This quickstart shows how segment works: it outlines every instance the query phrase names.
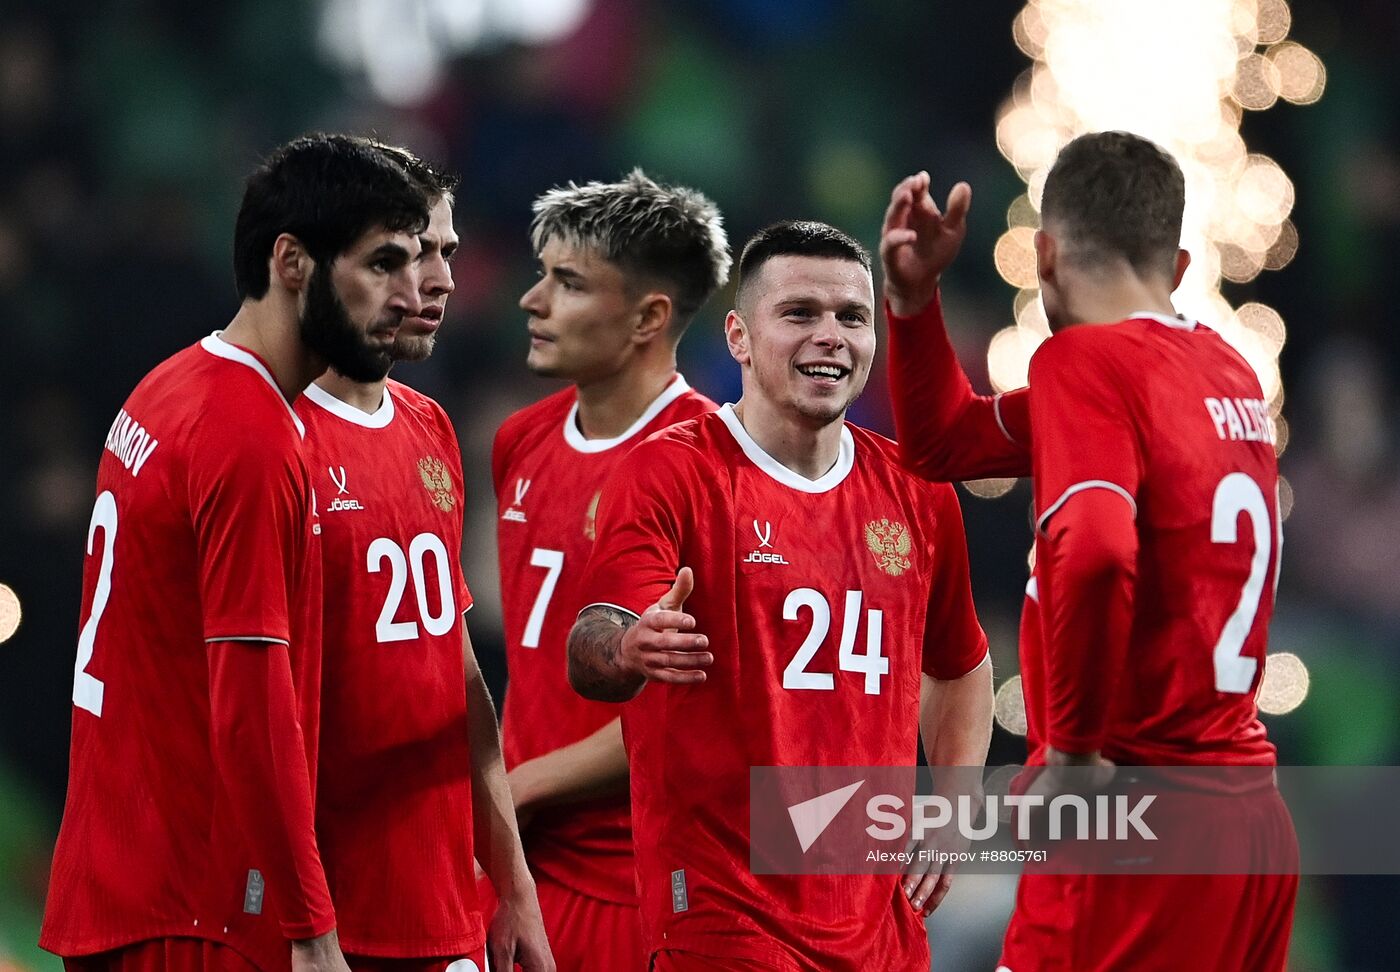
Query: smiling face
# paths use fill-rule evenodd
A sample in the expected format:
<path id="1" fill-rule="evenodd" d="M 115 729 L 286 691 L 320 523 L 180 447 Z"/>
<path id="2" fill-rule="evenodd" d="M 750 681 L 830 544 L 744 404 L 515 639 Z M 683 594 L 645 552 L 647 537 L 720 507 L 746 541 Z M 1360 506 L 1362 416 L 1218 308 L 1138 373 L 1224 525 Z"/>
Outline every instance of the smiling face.
<path id="1" fill-rule="evenodd" d="M 868 378 L 875 348 L 873 283 L 870 274 L 859 262 L 837 258 L 781 255 L 764 262 L 756 278 L 745 283 L 738 310 L 731 313 L 726 329 L 732 355 L 743 366 L 744 395 L 762 398 L 778 410 L 798 416 L 808 424 L 820 426 L 842 419 L 847 408 L 861 393 Z"/>
<path id="2" fill-rule="evenodd" d="M 419 280 L 416 262 L 421 246 L 416 236 L 377 228 L 366 233 L 328 265 L 317 265 L 304 292 L 299 324 L 302 341 L 326 361 L 332 369 L 355 381 L 377 381 L 385 376 L 392 361 L 391 350 L 404 319 L 420 313 Z"/>
<path id="3" fill-rule="evenodd" d="M 393 345 L 392 356 L 395 361 L 422 361 L 430 356 L 434 348 L 436 334 L 443 320 L 447 300 L 455 288 L 450 260 L 458 248 L 459 239 L 453 226 L 452 203 L 450 197 L 443 196 L 431 207 L 428 226 L 418 238 L 422 248 L 418 259 L 419 291 L 422 307 L 418 314 L 404 319 Z"/>
<path id="4" fill-rule="evenodd" d="M 532 372 L 543 376 L 564 378 L 581 384 L 606 378 L 620 371 L 634 348 L 634 327 L 639 311 L 639 299 L 630 293 L 624 271 L 589 248 L 551 237 L 539 253 L 540 280 L 523 295 L 518 305 L 529 314 L 528 325 L 530 345 L 526 363 Z"/>

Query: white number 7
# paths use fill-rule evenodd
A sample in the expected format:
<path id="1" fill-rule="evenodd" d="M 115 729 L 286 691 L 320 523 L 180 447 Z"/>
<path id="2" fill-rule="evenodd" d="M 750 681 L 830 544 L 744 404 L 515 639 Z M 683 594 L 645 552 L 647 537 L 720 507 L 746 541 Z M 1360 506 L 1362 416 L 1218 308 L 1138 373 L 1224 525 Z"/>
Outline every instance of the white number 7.
<path id="1" fill-rule="evenodd" d="M 564 563 L 564 552 L 536 547 L 532 552 L 530 564 L 536 567 L 544 567 L 548 571 L 542 583 L 529 616 L 521 642 L 522 647 L 538 648 L 547 608 L 553 594 Z"/>

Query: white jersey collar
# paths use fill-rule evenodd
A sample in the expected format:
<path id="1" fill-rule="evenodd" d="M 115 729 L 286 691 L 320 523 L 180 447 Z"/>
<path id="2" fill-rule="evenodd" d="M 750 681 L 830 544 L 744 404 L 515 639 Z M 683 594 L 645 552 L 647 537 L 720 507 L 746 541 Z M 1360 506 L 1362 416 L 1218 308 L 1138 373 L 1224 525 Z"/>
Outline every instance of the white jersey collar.
<path id="1" fill-rule="evenodd" d="M 679 372 L 675 377 L 630 427 L 617 437 L 605 439 L 586 439 L 578 426 L 578 404 L 576 400 L 565 418 L 563 432 L 566 443 L 580 453 L 601 453 L 622 444 L 635 436 L 648 425 L 670 404 L 691 388 Z"/>
<path id="2" fill-rule="evenodd" d="M 1176 329 L 1188 331 L 1194 330 L 1197 326 L 1197 322 L 1193 320 L 1159 314 L 1154 312 L 1140 311 L 1131 313 L 1128 319 L 1148 319 Z"/>
<path id="3" fill-rule="evenodd" d="M 223 339 L 221 329 L 200 340 L 200 347 L 217 357 L 236 362 L 252 369 L 268 384 L 286 409 L 300 436 L 305 437 L 305 426 L 285 398 L 275 380 L 264 364 L 252 353 Z"/>
<path id="4" fill-rule="evenodd" d="M 355 425 L 370 429 L 381 429 L 386 427 L 393 421 L 395 414 L 394 401 L 386 384 L 383 390 L 383 398 L 379 407 L 372 413 L 367 413 L 352 405 L 343 401 L 331 393 L 313 382 L 304 392 L 305 397 L 312 403 L 324 409 L 337 417 Z"/>
<path id="5" fill-rule="evenodd" d="M 838 457 L 832 468 L 816 480 L 809 479 L 793 471 L 764 451 L 745 429 L 731 404 L 725 404 L 718 411 L 718 415 L 737 442 L 747 458 L 769 477 L 790 488 L 813 494 L 827 492 L 843 482 L 855 466 L 855 442 L 849 427 L 843 424 Z"/>

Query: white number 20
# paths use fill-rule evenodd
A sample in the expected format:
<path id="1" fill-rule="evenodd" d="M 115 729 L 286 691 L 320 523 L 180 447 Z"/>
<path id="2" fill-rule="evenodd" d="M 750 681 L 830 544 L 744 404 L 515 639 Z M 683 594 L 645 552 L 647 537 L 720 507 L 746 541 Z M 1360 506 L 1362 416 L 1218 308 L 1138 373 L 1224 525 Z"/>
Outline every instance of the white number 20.
<path id="1" fill-rule="evenodd" d="M 389 590 L 375 627 L 377 642 L 386 643 L 417 639 L 419 635 L 419 624 L 414 621 L 394 621 L 406 589 L 408 577 L 411 573 L 422 626 L 430 636 L 439 636 L 448 633 L 456 623 L 456 608 L 448 553 L 444 542 L 434 533 L 420 533 L 411 541 L 407 555 L 393 539 L 382 537 L 372 541 L 367 552 L 367 570 L 372 573 L 381 572 L 385 559 L 389 562 L 391 573 Z M 438 584 L 438 612 L 432 612 L 428 603 L 425 574 L 425 559 L 430 553 L 435 561 Z"/>
<path id="2" fill-rule="evenodd" d="M 1258 484 L 1247 474 L 1236 472 L 1223 478 L 1215 490 L 1211 523 L 1211 541 L 1220 544 L 1235 544 L 1238 540 L 1238 517 L 1242 512 L 1247 516 L 1253 531 L 1254 550 L 1249 573 L 1241 592 L 1237 606 L 1224 625 L 1213 652 L 1216 691 L 1230 693 L 1246 693 L 1250 691 L 1258 666 L 1258 660 L 1242 656 L 1244 645 L 1253 626 L 1270 564 L 1274 539 L 1267 502 Z"/>
<path id="3" fill-rule="evenodd" d="M 828 634 L 831 620 L 831 608 L 823 594 L 811 588 L 798 588 L 789 593 L 783 605 L 783 619 L 789 621 L 797 621 L 799 610 L 805 607 L 812 612 L 812 627 L 783 672 L 783 688 L 791 690 L 834 690 L 834 673 L 808 671 L 807 667 Z M 858 654 L 854 649 L 860 622 L 863 597 L 862 591 L 847 591 L 838 656 L 839 670 L 865 674 L 864 692 L 875 696 L 881 692 L 881 676 L 889 673 L 889 659 L 882 654 L 883 613 L 873 608 L 867 612 L 866 650 Z"/>

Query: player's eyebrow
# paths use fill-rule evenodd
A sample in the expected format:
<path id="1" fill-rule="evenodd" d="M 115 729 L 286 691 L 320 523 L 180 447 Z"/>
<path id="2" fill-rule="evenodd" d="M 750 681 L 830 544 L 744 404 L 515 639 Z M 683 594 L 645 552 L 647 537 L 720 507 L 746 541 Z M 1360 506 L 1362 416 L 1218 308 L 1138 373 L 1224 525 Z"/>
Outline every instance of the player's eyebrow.
<path id="1" fill-rule="evenodd" d="M 571 268 L 557 265 L 552 269 L 551 274 L 557 279 L 574 283 L 582 283 L 585 279 L 583 274 Z"/>
<path id="2" fill-rule="evenodd" d="M 402 266 L 408 263 L 412 257 L 407 248 L 397 243 L 387 242 L 379 245 L 366 258 L 367 263 L 371 264 L 381 261 L 385 261 L 395 266 Z"/>

